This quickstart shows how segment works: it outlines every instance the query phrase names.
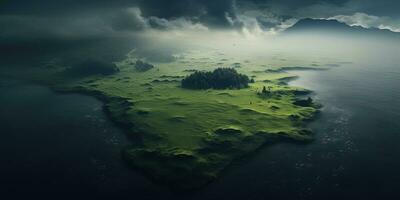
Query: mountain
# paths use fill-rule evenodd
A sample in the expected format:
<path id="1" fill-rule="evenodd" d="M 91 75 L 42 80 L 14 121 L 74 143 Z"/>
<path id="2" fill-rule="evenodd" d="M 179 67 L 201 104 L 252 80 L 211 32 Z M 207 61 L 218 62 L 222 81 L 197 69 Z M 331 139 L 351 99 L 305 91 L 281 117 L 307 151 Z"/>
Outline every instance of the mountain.
<path id="1" fill-rule="evenodd" d="M 305 18 L 307 19 L 302 19 L 300 20 L 295 24 L 291 27 L 286 30 L 287 32 L 294 31 L 306 31 L 319 29 L 322 30 L 349 30 L 353 28 L 344 23 L 340 22 L 336 20 L 331 20 L 317 19 Z"/>
<path id="2" fill-rule="evenodd" d="M 366 36 L 376 36 L 391 37 L 400 38 L 400 33 L 393 32 L 389 30 L 374 28 L 364 28 L 360 26 L 350 26 L 346 24 L 333 19 L 328 20 L 326 19 L 313 19 L 307 18 L 305 19 L 299 20 L 296 24 L 289 28 L 283 32 L 287 34 L 298 33 L 311 32 L 315 33 L 346 34 L 356 34 Z"/>

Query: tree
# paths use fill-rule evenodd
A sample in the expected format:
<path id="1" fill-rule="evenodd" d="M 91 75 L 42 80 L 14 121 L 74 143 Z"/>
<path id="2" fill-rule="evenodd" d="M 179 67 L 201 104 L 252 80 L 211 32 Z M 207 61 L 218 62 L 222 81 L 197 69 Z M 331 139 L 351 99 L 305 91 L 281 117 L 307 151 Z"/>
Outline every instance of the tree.
<path id="1" fill-rule="evenodd" d="M 135 64 L 135 69 L 141 72 L 144 72 L 149 70 L 155 67 L 154 66 L 154 65 L 144 62 L 140 60 L 137 60 Z"/>
<path id="2" fill-rule="evenodd" d="M 268 91 L 267 90 L 265 86 L 263 86 L 262 92 L 263 94 L 267 94 Z"/>

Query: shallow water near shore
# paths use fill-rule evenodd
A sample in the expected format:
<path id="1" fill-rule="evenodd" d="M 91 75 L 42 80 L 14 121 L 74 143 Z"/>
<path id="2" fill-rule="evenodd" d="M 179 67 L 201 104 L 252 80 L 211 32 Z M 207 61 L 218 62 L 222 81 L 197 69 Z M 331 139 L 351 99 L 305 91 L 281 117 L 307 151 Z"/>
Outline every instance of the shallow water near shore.
<path id="1" fill-rule="evenodd" d="M 349 63 L 327 71 L 293 71 L 289 72 L 300 76 L 289 84 L 314 90 L 314 99 L 324 105 L 319 116 L 310 126 L 316 134 L 314 143 L 304 145 L 279 144 L 263 149 L 252 158 L 236 165 L 231 171 L 218 182 L 214 184 L 204 193 L 204 197 L 213 193 L 221 198 L 227 194 L 221 191 L 236 191 L 231 193 L 234 198 L 239 198 L 263 199 L 267 197 L 274 199 L 349 199 L 353 198 L 374 199 L 400 197 L 398 181 L 400 181 L 399 162 L 400 150 L 399 144 L 400 140 L 400 100 L 400 81 L 399 68 L 395 64 L 385 63 L 387 67 L 367 62 L 369 63 Z"/>
<path id="2" fill-rule="evenodd" d="M 183 199 L 301 199 L 357 198 L 370 199 L 399 197 L 400 163 L 398 159 L 400 155 L 400 122 L 400 69 L 394 60 L 377 61 L 370 60 L 363 62 L 346 63 L 327 71 L 290 71 L 301 77 L 289 83 L 315 91 L 313 98 L 324 105 L 320 117 L 309 125 L 315 132 L 315 142 L 308 144 L 278 144 L 261 149 L 253 155 L 238 161 L 223 173 L 222 177 L 205 188 L 189 194 L 179 195 Z M 120 157 L 120 149 L 129 144 L 122 130 L 110 122 L 103 112 L 101 102 L 91 97 L 72 94 L 57 94 L 44 87 L 10 80 L 2 80 L 0 84 L 0 118 L 2 122 L 1 133 L 1 155 L 5 164 L 1 165 L 1 190 L 10 195 L 23 195 L 19 192 L 25 190 L 25 194 L 52 195 L 66 194 L 92 197 L 96 196 L 135 197 L 142 199 L 176 198 L 177 194 L 173 194 L 164 188 L 155 185 L 138 173 L 126 168 Z"/>

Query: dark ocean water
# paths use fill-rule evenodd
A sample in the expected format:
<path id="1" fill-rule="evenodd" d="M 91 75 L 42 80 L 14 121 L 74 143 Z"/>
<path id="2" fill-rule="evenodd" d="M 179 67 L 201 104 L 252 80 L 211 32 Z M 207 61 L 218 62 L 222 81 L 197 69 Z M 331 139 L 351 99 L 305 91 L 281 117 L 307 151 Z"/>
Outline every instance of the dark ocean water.
<path id="1" fill-rule="evenodd" d="M 44 197 L 49 198 L 90 197 L 125 196 L 138 194 L 143 195 L 152 194 L 159 189 L 141 175 L 127 168 L 121 159 L 120 152 L 123 147 L 129 144 L 122 130 L 116 127 L 104 114 L 101 102 L 91 97 L 75 94 L 57 94 L 45 87 L 12 80 L 0 80 L 0 119 L 1 123 L 0 134 L 0 156 L 1 160 L 0 171 L 0 195 L 9 197 Z"/>
<path id="2" fill-rule="evenodd" d="M 128 169 L 120 159 L 120 149 L 129 144 L 122 131 L 110 122 L 102 111 L 102 104 L 94 98 L 71 94 L 57 94 L 44 87 L 10 80 L 0 80 L 0 159 L 0 193 L 4 196 L 23 197 L 21 196 L 64 197 L 128 197 L 135 199 L 326 199 L 400 199 L 400 66 L 393 60 L 379 61 L 373 60 L 343 64 L 328 71 L 293 71 L 301 77 L 290 84 L 304 87 L 315 91 L 314 98 L 324 105 L 320 117 L 309 125 L 316 133 L 314 142 L 306 145 L 292 144 L 279 144 L 264 148 L 254 155 L 236 162 L 223 173 L 222 177 L 205 188 L 188 194 L 173 194 L 166 189 L 153 184 L 137 172 Z"/>

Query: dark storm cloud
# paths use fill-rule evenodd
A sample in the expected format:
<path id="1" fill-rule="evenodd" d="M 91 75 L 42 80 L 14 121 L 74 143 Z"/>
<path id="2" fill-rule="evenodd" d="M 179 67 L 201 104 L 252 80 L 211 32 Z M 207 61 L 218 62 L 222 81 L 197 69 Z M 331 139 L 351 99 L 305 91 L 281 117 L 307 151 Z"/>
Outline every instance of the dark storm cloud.
<path id="1" fill-rule="evenodd" d="M 230 25 L 226 17 L 227 15 L 234 18 L 235 17 L 234 6 L 234 0 L 204 0 L 200 1 L 192 0 L 166 0 L 162 1 L 156 0 L 142 0 L 138 2 L 141 9 L 142 9 L 145 16 L 155 16 L 168 19 L 173 18 L 185 17 L 201 22 L 210 26 L 217 27 L 226 27 Z"/>
<path id="2" fill-rule="evenodd" d="M 82 14 L 93 11 L 105 11 L 128 6 L 134 6 L 137 2 L 130 0 L 67 0 L 2 0 L 0 3 L 0 14 L 28 15 L 43 16 L 55 15 L 59 16 L 60 15 Z"/>
<path id="3" fill-rule="evenodd" d="M 309 10 L 309 8 L 331 8 L 339 14 L 345 14 L 339 12 L 366 12 L 370 14 L 378 15 L 395 16 L 400 16 L 400 14 L 398 11 L 400 7 L 400 1 L 396 0 L 383 0 L 379 1 L 373 0 L 300 0 L 237 0 L 238 4 L 239 3 L 245 4 L 252 3 L 259 6 L 266 6 L 276 10 L 285 10 L 290 15 L 295 15 L 300 10 Z M 320 11 L 326 11 L 325 9 Z M 312 15 L 314 13 L 309 13 Z"/>
<path id="4" fill-rule="evenodd" d="M 143 30 L 148 27 L 147 26 L 147 22 L 145 18 L 143 17 L 140 9 L 136 7 L 132 8 L 128 8 L 123 10 L 112 17 L 112 26 L 114 30 L 120 30 L 124 31 L 125 30 L 130 31 L 139 30 Z"/>
<path id="5" fill-rule="evenodd" d="M 0 4 L 0 15 L 17 15 L 43 17 L 65 19 L 81 19 L 95 16 L 102 19 L 107 18 L 106 22 L 111 24 L 117 30 L 143 30 L 146 26 L 145 19 L 153 18 L 152 23 L 156 27 L 161 24 L 155 24 L 155 21 L 161 22 L 165 25 L 165 20 L 173 20 L 179 18 L 184 18 L 195 23 L 200 23 L 211 28 L 235 28 L 244 24 L 236 16 L 249 9 L 267 13 L 269 16 L 274 15 L 281 19 L 295 18 L 316 17 L 326 18 L 338 15 L 351 15 L 357 12 L 379 16 L 400 17 L 398 10 L 400 7 L 400 2 L 396 0 L 377 1 L 371 0 L 274 0 L 112 0 L 82 0 L 78 1 L 66 0 L 2 0 Z M 267 26 L 276 25 L 268 19 L 258 18 L 260 22 Z M 130 9 L 135 7 L 140 10 L 136 10 Z"/>
<path id="6" fill-rule="evenodd" d="M 149 17 L 153 16 L 168 19 L 184 17 L 204 23 L 214 27 L 223 26 L 228 26 L 229 24 L 226 18 L 226 14 L 234 18 L 234 0 L 148 0 L 83 0 L 79 1 L 63 0 L 16 0 L 12 1 L 3 1 L 0 5 L 0 15 L 8 15 L 51 16 L 63 17 L 74 16 L 80 16 L 84 17 L 90 15 L 96 14 L 100 17 L 123 10 L 130 7 L 139 7 L 145 17 Z"/>

